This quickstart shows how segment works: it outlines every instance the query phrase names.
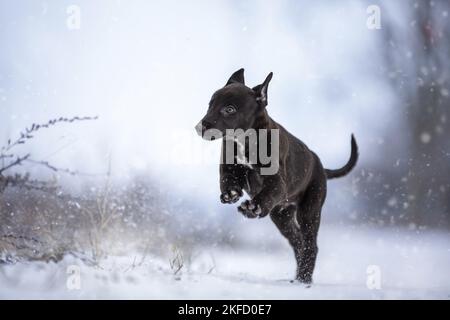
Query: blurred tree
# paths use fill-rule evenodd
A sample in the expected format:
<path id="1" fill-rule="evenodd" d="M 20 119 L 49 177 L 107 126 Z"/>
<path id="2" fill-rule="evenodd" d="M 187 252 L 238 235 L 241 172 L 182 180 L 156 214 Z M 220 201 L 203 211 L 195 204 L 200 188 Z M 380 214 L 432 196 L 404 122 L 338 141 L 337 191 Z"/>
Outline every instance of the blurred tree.
<path id="1" fill-rule="evenodd" d="M 404 192 L 406 217 L 417 225 L 430 225 L 450 226 L 450 184 L 450 127 L 448 123 L 450 119 L 449 83 L 450 43 L 450 1 L 441 1 L 409 1 L 403 4 L 405 9 L 402 14 L 410 19 L 395 19 L 399 11 L 390 10 L 386 5 L 382 31 L 382 39 L 385 50 L 385 75 L 393 85 L 403 113 L 402 120 L 407 132 L 398 132 L 391 139 L 405 135 L 408 153 L 402 164 L 405 164 L 407 169 L 400 181 L 394 181 L 400 177 L 391 177 L 390 182 L 397 185 L 399 191 Z"/>

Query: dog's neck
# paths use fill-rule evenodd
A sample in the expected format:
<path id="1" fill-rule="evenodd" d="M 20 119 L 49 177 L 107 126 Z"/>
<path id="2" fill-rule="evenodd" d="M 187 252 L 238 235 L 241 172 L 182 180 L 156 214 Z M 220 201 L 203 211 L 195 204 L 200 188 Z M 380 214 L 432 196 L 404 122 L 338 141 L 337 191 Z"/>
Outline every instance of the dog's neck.
<path id="1" fill-rule="evenodd" d="M 273 129 L 277 128 L 273 120 L 268 114 L 267 109 L 264 108 L 263 112 L 258 115 L 255 119 L 252 127 L 256 130 L 263 129 Z"/>

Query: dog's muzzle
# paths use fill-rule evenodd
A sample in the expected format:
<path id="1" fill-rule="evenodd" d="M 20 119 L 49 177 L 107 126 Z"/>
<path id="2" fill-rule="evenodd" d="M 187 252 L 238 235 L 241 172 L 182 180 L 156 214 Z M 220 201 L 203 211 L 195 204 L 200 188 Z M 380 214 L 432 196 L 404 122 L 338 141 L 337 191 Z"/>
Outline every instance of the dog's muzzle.
<path id="1" fill-rule="evenodd" d="M 204 133 L 207 129 L 205 125 L 204 126 L 203 121 L 200 121 L 195 127 L 195 129 L 197 133 L 199 136 L 203 136 Z"/>
<path id="2" fill-rule="evenodd" d="M 222 133 L 218 130 L 213 128 L 211 124 L 203 120 L 202 119 L 195 127 L 196 133 L 204 139 L 210 141 L 212 141 L 222 137 Z"/>

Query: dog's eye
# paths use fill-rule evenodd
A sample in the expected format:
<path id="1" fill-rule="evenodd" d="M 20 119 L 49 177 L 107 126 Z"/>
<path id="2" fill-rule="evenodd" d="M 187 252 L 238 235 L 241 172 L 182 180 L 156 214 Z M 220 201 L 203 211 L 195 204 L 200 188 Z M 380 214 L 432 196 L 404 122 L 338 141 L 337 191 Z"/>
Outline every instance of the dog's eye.
<path id="1" fill-rule="evenodd" d="M 229 105 L 227 106 L 222 109 L 222 113 L 226 115 L 228 115 L 232 114 L 236 112 L 236 108 L 232 105 Z"/>

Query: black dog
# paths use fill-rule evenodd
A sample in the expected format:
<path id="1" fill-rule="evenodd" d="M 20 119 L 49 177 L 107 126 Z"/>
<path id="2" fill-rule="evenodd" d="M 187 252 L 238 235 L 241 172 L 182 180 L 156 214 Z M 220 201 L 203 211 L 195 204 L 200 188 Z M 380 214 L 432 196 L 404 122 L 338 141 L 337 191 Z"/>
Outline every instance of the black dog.
<path id="1" fill-rule="evenodd" d="M 240 69 L 231 76 L 226 85 L 212 95 L 206 115 L 195 128 L 204 139 L 211 140 L 218 137 L 205 134 L 212 129 L 219 133 L 222 138 L 222 161 L 220 165 L 220 182 L 221 194 L 220 198 L 223 203 L 236 203 L 246 190 L 251 200 L 244 201 L 237 209 L 247 218 L 263 217 L 269 214 L 272 220 L 293 248 L 297 263 L 296 279 L 303 283 L 311 283 L 318 249 L 317 244 L 317 236 L 320 223 L 321 210 L 326 196 L 326 180 L 341 177 L 350 172 L 357 162 L 358 150 L 355 138 L 351 136 L 351 158 L 345 166 L 337 170 L 324 169 L 318 156 L 303 143 L 268 116 L 267 109 L 267 89 L 273 73 L 270 73 L 263 83 L 253 88 L 244 85 L 244 69 Z M 262 164 L 258 156 L 256 163 L 244 163 L 237 154 L 231 163 L 224 161 L 224 156 L 230 148 L 228 141 L 232 140 L 233 152 L 241 147 L 235 135 L 230 135 L 230 129 L 255 130 L 259 139 L 261 129 L 269 130 L 273 129 L 278 130 L 278 150 L 273 150 L 273 138 L 268 135 L 256 141 L 245 140 L 244 146 L 250 150 L 252 142 L 260 149 L 262 141 L 271 147 L 271 154 L 277 154 L 278 169 L 275 174 L 262 175 L 260 170 L 268 164 Z M 243 154 L 248 161 L 250 154 L 248 150 Z"/>

